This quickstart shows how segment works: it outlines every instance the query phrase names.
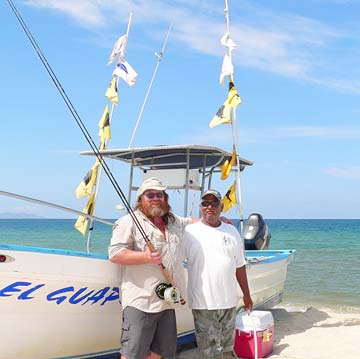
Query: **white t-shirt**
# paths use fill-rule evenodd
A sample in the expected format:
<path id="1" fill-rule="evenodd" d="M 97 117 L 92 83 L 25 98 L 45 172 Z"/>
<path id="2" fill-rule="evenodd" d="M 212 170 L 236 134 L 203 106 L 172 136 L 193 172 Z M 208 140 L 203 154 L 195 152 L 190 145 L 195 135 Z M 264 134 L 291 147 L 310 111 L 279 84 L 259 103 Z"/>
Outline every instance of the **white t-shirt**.
<path id="1" fill-rule="evenodd" d="M 238 305 L 241 295 L 241 291 L 236 278 L 236 269 L 246 264 L 243 246 L 241 243 L 241 238 L 236 228 L 232 225 L 221 222 L 220 227 L 212 227 L 199 221 L 199 222 L 192 224 L 186 226 L 183 241 L 183 252 L 184 257 L 187 262 L 188 274 L 188 301 L 190 309 L 206 309 L 210 310 L 231 308 Z"/>

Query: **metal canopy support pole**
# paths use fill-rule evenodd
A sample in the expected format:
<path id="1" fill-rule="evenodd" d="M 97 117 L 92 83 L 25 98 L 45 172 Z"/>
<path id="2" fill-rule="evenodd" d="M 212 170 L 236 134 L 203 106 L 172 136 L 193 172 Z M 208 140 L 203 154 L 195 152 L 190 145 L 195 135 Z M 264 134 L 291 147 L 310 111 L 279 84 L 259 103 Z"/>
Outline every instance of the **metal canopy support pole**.
<path id="1" fill-rule="evenodd" d="M 201 190 L 199 202 L 201 202 L 201 197 L 204 191 L 205 186 L 206 174 L 206 154 L 204 154 L 203 157 L 203 164 L 202 173 L 203 171 L 202 177 Z M 198 213 L 199 213 L 199 217 L 201 217 L 200 208 L 199 206 Z"/>
<path id="2" fill-rule="evenodd" d="M 184 214 L 185 218 L 187 216 L 188 208 L 188 198 L 189 190 L 188 185 L 189 187 L 189 173 L 190 155 L 190 150 L 191 149 L 187 148 L 186 154 L 187 160 L 186 167 L 186 171 L 185 182 L 186 180 L 185 187 L 185 191 L 184 210 Z"/>
<path id="3" fill-rule="evenodd" d="M 131 203 L 131 199 L 133 183 L 133 178 L 134 160 L 135 152 L 133 152 L 132 155 L 130 171 L 129 181 L 128 198 L 128 202 Z"/>

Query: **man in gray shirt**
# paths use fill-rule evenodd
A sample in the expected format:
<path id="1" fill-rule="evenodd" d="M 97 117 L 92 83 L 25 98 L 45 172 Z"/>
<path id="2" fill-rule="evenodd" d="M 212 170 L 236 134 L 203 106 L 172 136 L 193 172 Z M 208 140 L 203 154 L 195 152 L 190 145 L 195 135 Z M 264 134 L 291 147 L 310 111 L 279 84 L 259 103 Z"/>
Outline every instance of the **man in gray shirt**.
<path id="1" fill-rule="evenodd" d="M 179 250 L 181 240 L 186 225 L 192 223 L 195 219 L 179 217 L 172 213 L 169 204 L 165 186 L 155 176 L 143 181 L 137 192 L 137 202 L 134 213 L 145 233 L 157 251 L 151 252 L 138 228 L 129 214 L 121 218 L 115 223 L 109 249 L 109 257 L 111 262 L 123 265 L 121 290 L 123 314 L 123 322 L 120 353 L 122 359 L 148 359 L 173 358 L 176 352 L 176 323 L 174 305 L 158 297 L 155 290 L 158 285 L 166 281 L 159 265 L 162 262 L 182 294 L 186 292 L 181 257 L 176 255 Z"/>

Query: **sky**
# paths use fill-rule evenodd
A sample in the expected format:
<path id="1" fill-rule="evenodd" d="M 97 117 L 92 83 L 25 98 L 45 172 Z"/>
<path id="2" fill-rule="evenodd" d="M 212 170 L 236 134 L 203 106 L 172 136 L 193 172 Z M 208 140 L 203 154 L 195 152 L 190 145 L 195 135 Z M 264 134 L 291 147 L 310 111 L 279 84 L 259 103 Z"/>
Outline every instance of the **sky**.
<path id="1" fill-rule="evenodd" d="M 239 155 L 255 163 L 241 174 L 241 188 L 245 218 L 252 212 L 260 213 L 266 218 L 360 218 L 360 123 L 360 0 L 257 0 L 229 0 L 230 35 L 237 45 L 233 53 L 234 81 L 243 102 L 237 109 L 237 128 Z M 115 107 L 112 122 L 112 137 L 107 148 L 127 148 L 157 61 L 156 52 L 160 52 L 168 27 L 173 24 L 166 48 L 133 142 L 134 146 L 193 144 L 216 146 L 232 152 L 232 127 L 224 124 L 211 129 L 207 125 L 227 96 L 227 86 L 220 86 L 219 77 L 225 49 L 219 42 L 225 31 L 224 2 L 217 0 L 140 0 L 136 1 L 114 0 L 101 1 L 89 0 L 13 0 L 16 6 L 92 136 L 97 141 L 98 123 L 107 102 L 104 93 L 111 79 L 114 65 L 106 65 L 116 39 L 126 31 L 129 14 L 134 11 L 125 57 L 138 74 L 136 85 L 130 88 L 125 82 L 119 82 L 119 105 Z M 86 199 L 75 199 L 75 189 L 94 162 L 93 158 L 78 155 L 80 151 L 90 149 L 35 53 L 7 3 L 3 0 L 0 4 L 1 27 L 0 38 L 2 46 L 0 60 L 1 82 L 0 90 L 1 106 L 0 156 L 1 162 L 0 190 L 16 193 L 80 210 L 86 205 Z M 0 196 L 0 213 L 26 213 L 51 218 L 70 218 L 70 214 L 34 204 Z M 94 215 L 106 218 L 117 218 L 125 213 L 115 208 L 121 202 L 108 180 L 102 177 Z M 122 189 L 127 193 L 129 168 L 119 163 L 108 163 Z M 234 179 L 230 177 L 227 181 L 213 180 L 213 186 L 224 194 Z M 173 209 L 180 214 L 182 207 L 176 193 L 169 192 Z M 234 219 L 237 215 L 234 207 L 225 215 Z"/>

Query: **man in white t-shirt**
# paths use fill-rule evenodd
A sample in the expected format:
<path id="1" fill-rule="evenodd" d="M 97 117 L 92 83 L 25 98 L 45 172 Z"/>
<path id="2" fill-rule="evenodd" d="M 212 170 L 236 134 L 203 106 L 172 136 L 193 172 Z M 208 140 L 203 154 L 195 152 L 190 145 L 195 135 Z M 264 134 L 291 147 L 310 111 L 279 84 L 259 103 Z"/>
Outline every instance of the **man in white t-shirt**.
<path id="1" fill-rule="evenodd" d="M 235 336 L 236 307 L 241 297 L 240 288 L 242 292 L 245 309 L 252 310 L 252 302 L 249 291 L 245 266 L 246 262 L 240 235 L 234 226 L 223 222 L 219 219 L 223 208 L 220 193 L 214 190 L 208 190 L 202 195 L 200 207 L 201 213 L 201 221 L 186 226 L 183 243 L 184 255 L 187 262 L 188 272 L 188 303 L 192 311 L 194 318 L 197 343 L 203 358 L 219 359 L 224 358 L 232 358 L 232 352 Z"/>

